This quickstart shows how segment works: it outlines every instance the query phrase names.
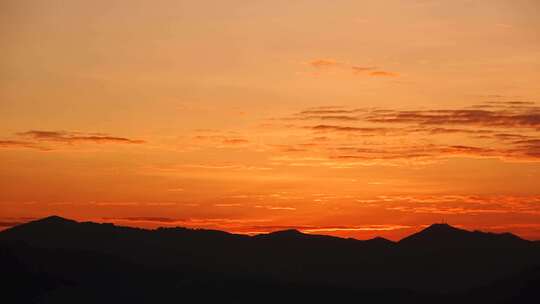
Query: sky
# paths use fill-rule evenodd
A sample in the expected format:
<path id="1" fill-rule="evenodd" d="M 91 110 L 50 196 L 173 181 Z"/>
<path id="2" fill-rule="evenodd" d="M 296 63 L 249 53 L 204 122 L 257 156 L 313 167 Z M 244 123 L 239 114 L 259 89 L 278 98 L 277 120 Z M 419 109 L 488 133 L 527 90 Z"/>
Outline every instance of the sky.
<path id="1" fill-rule="evenodd" d="M 78 220 L 149 228 L 181 226 L 253 234 L 293 228 L 306 232 L 364 239 L 380 236 L 396 240 L 433 223 L 445 222 L 466 229 L 498 232 L 509 231 L 528 239 L 540 239 L 540 35 L 539 2 L 535 0 L 262 0 L 252 1 L 116 0 L 70 1 L 48 0 L 3 0 L 0 7 L 0 229 L 54 214 Z"/>

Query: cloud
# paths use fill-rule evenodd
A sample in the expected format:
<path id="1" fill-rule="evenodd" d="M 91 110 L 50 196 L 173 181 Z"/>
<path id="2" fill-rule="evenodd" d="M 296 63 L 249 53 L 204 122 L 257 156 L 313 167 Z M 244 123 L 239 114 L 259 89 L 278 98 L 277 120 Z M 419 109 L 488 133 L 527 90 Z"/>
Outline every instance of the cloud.
<path id="1" fill-rule="evenodd" d="M 527 101 L 491 101 L 488 108 L 472 106 L 444 109 L 401 110 L 388 108 L 352 108 L 332 106 L 311 108 L 292 114 L 287 120 L 307 121 L 314 120 L 316 124 L 304 126 L 297 125 L 292 127 L 313 131 L 304 138 L 304 143 L 290 143 L 284 146 L 290 147 L 297 151 L 310 147 L 317 148 L 305 152 L 327 153 L 328 159 L 319 163 L 325 163 L 333 168 L 337 168 L 335 162 L 341 160 L 348 163 L 347 168 L 362 164 L 382 164 L 381 161 L 413 161 L 430 162 L 452 157 L 483 158 L 497 158 L 502 160 L 535 162 L 540 160 L 540 108 L 534 103 Z M 295 165 L 310 165 L 303 162 L 294 162 Z M 399 165 L 395 162 L 386 162 L 390 165 Z M 313 140 L 320 137 L 324 140 Z"/>
<path id="2" fill-rule="evenodd" d="M 490 101 L 489 104 L 497 105 L 516 106 L 534 106 L 535 104 L 534 102 L 530 101 Z M 497 96 L 499 97 L 505 97 L 503 96 Z M 496 96 L 498 95 L 494 95 Z"/>
<path id="3" fill-rule="evenodd" d="M 297 114 L 301 116 L 304 115 L 311 115 L 330 114 L 345 114 L 354 113 L 362 110 L 352 109 L 354 110 L 336 109 L 308 109 Z"/>
<path id="4" fill-rule="evenodd" d="M 342 115 L 322 115 L 314 116 L 316 115 L 312 116 L 307 116 L 303 117 L 303 119 L 308 120 L 313 120 L 311 119 L 320 120 L 327 120 L 346 121 L 356 121 L 359 119 L 358 118 L 350 116 Z"/>
<path id="5" fill-rule="evenodd" d="M 540 129 L 540 111 L 528 107 L 523 109 L 516 109 L 512 111 L 505 109 L 492 109 L 488 110 L 482 109 L 460 109 L 438 110 L 389 111 L 384 113 L 372 113 L 366 117 L 366 121 L 370 122 L 391 124 L 395 123 L 425 125 L 466 125 L 490 127 L 525 128 L 533 128 Z"/>
<path id="6" fill-rule="evenodd" d="M 304 225 L 257 225 L 244 228 L 250 230 L 257 230 L 255 231 L 249 231 L 246 233 L 253 234 L 259 234 L 268 233 L 276 231 L 288 230 L 293 229 L 299 230 L 305 233 L 312 234 L 328 232 L 343 232 L 366 231 L 389 231 L 412 228 L 412 226 L 405 225 L 387 224 L 381 224 L 377 225 L 356 225 L 326 226 Z"/>
<path id="7" fill-rule="evenodd" d="M 50 150 L 46 148 L 38 146 L 31 142 L 26 141 L 10 140 L 0 140 L 0 148 L 26 148 L 44 150 Z"/>
<path id="8" fill-rule="evenodd" d="M 186 227 L 189 229 L 217 229 L 233 232 L 243 233 L 251 227 L 255 225 L 271 221 L 267 219 L 250 218 L 252 219 L 216 218 L 177 218 L 159 217 L 137 216 L 135 217 L 105 217 L 94 220 L 104 222 L 112 222 L 120 225 L 137 226 L 141 225 L 159 227 Z"/>
<path id="9" fill-rule="evenodd" d="M 520 140 L 513 142 L 516 144 L 531 146 L 540 146 L 540 139 L 527 139 L 525 140 Z"/>
<path id="10" fill-rule="evenodd" d="M 141 204 L 138 202 L 93 202 L 92 205 L 99 206 L 137 206 Z"/>
<path id="11" fill-rule="evenodd" d="M 44 151 L 48 151 L 56 149 L 58 144 L 71 145 L 82 143 L 113 144 L 141 144 L 146 142 L 142 140 L 111 136 L 107 134 L 99 133 L 87 133 L 77 132 L 55 131 L 31 130 L 25 132 L 15 133 L 16 136 L 25 138 L 25 140 L 0 140 L 0 148 L 26 148 Z"/>
<path id="12" fill-rule="evenodd" d="M 182 221 L 179 219 L 170 218 L 164 217 L 154 217 L 142 216 L 140 217 L 133 217 L 113 218 L 108 218 L 106 217 L 102 219 L 107 220 L 116 220 L 127 221 L 142 222 L 140 221 L 147 222 L 170 223 L 174 223 Z"/>
<path id="13" fill-rule="evenodd" d="M 342 64 L 336 61 L 337 60 L 329 59 L 316 59 L 309 62 L 309 65 L 315 68 L 320 69 L 328 68 L 338 66 Z"/>
<path id="14" fill-rule="evenodd" d="M 526 155 L 535 158 L 540 158 L 540 139 L 529 139 L 527 140 L 520 140 L 513 142 L 515 143 L 513 144 L 518 146 L 512 149 L 511 150 L 511 151 L 517 153 Z"/>
<path id="15" fill-rule="evenodd" d="M 515 160 L 535 162 L 540 161 L 540 146 L 534 145 L 512 148 L 493 148 L 459 145 L 436 145 L 432 144 L 423 146 L 405 146 L 401 147 L 391 146 L 386 146 L 380 149 L 361 148 L 346 153 L 329 155 L 330 159 L 343 160 L 354 160 L 369 161 L 369 163 L 362 162 L 357 165 L 379 164 L 384 165 L 379 161 L 406 161 L 413 160 L 424 161 L 442 159 L 454 157 L 481 158 L 497 158 L 503 160 Z M 399 163 L 391 162 L 386 165 L 395 165 Z M 346 167 L 352 167 L 355 163 L 351 163 Z M 339 148 L 334 150 L 340 150 Z"/>
<path id="16" fill-rule="evenodd" d="M 388 210 L 406 213 L 421 214 L 467 215 L 474 216 L 486 214 L 519 214 L 540 215 L 540 209 L 538 205 L 540 201 L 540 196 L 507 196 L 501 195 L 497 196 L 461 195 L 400 195 L 390 196 L 382 195 L 367 199 L 357 201 L 369 207 L 376 207 Z"/>
<path id="17" fill-rule="evenodd" d="M 351 68 L 355 74 L 370 71 L 377 69 L 376 67 L 369 67 L 355 66 L 351 66 Z"/>
<path id="18" fill-rule="evenodd" d="M 502 140 L 520 140 L 525 139 L 530 137 L 525 135 L 519 134 L 501 133 L 500 133 L 492 135 L 496 138 Z"/>
<path id="19" fill-rule="evenodd" d="M 261 205 L 256 205 L 255 208 L 262 208 L 270 210 L 276 210 L 293 211 L 297 209 L 298 208 L 287 206 L 277 206 L 267 205 L 269 206 Z"/>
<path id="20" fill-rule="evenodd" d="M 270 145 L 273 147 L 277 148 L 282 152 L 304 152 L 309 151 L 305 148 L 302 148 L 296 147 L 292 145 Z"/>
<path id="21" fill-rule="evenodd" d="M 398 77 L 399 75 L 398 73 L 386 71 L 374 71 L 369 73 L 370 76 L 379 77 Z"/>
<path id="22" fill-rule="evenodd" d="M 224 139 L 222 142 L 225 144 L 237 145 L 240 144 L 245 144 L 249 143 L 249 141 L 245 139 L 236 138 L 232 138 L 230 139 Z"/>
<path id="23" fill-rule="evenodd" d="M 347 148 L 349 153 L 332 156 L 336 159 L 341 159 L 376 160 L 397 160 L 420 159 L 433 159 L 455 157 L 492 158 L 515 159 L 527 159 L 532 160 L 536 158 L 540 158 L 540 146 L 531 145 L 520 148 L 494 148 L 473 146 L 461 145 L 444 145 L 429 144 L 422 146 L 387 146 L 378 149 L 368 148 L 361 148 L 355 149 Z"/>
<path id="24" fill-rule="evenodd" d="M 235 171 L 265 171 L 274 169 L 269 167 L 256 166 L 241 164 L 237 164 L 225 163 L 223 164 L 184 164 L 166 167 L 154 167 L 152 166 L 144 168 L 144 172 L 146 173 L 162 175 L 171 175 L 182 174 L 186 172 L 186 169 L 203 170 L 212 170 Z"/>
<path id="25" fill-rule="evenodd" d="M 297 229 L 305 233 L 345 232 L 364 231 L 391 231 L 412 228 L 412 226 L 396 224 L 358 225 L 341 225 L 337 226 L 315 225 L 282 225 L 273 223 L 268 219 L 236 219 L 214 218 L 194 218 L 180 219 L 161 217 L 105 217 L 100 220 L 116 222 L 122 224 L 132 222 L 136 225 L 141 222 L 147 222 L 159 226 L 178 226 L 189 227 L 192 229 L 197 229 L 202 226 L 205 229 L 217 229 L 229 231 L 233 233 L 246 234 L 254 235 L 255 234 L 261 234 L 284 230 Z M 287 209 L 285 207 L 280 210 L 294 210 L 294 208 Z"/>
<path id="26" fill-rule="evenodd" d="M 423 127 L 425 128 L 418 128 L 410 131 L 413 132 L 426 132 L 433 135 L 438 134 L 475 134 L 480 135 L 491 134 L 495 132 L 492 130 L 473 129 L 457 128 L 447 128 L 443 127 L 427 128 Z"/>
<path id="27" fill-rule="evenodd" d="M 509 213 L 509 211 L 498 209 L 468 209 L 460 207 L 447 207 L 441 206 L 443 207 L 390 207 L 386 210 L 398 211 L 412 213 L 425 213 L 430 214 L 453 215 L 470 215 L 493 214 L 502 214 Z"/>
<path id="28" fill-rule="evenodd" d="M 235 203 L 221 203 L 217 204 L 214 204 L 215 207 L 226 207 L 224 208 L 233 207 L 241 207 L 242 205 L 243 204 Z"/>
<path id="29" fill-rule="evenodd" d="M 412 228 L 411 226 L 403 225 L 368 225 L 364 226 L 336 226 L 322 227 L 303 229 L 301 230 L 307 233 L 332 232 L 347 231 L 389 231 Z"/>
<path id="30" fill-rule="evenodd" d="M 460 145 L 451 145 L 453 146 L 438 147 L 439 151 L 442 154 L 457 155 L 477 155 L 486 156 L 493 155 L 493 153 L 496 153 L 496 150 L 488 148 Z"/>
<path id="31" fill-rule="evenodd" d="M 359 120 L 359 117 L 350 115 L 354 114 L 367 111 L 364 109 L 352 109 L 330 108 L 311 108 L 294 114 L 293 117 L 283 119 L 286 120 L 325 120 L 348 121 L 354 121 Z"/>
<path id="32" fill-rule="evenodd" d="M 204 145 L 208 145 L 209 144 L 214 147 L 217 146 L 228 146 L 243 145 L 251 143 L 248 139 L 244 138 L 240 135 L 235 132 L 230 132 L 214 130 L 200 130 L 200 129 L 195 131 L 198 133 L 202 133 L 204 134 L 199 134 L 192 137 L 194 140 L 199 142 Z"/>
<path id="33" fill-rule="evenodd" d="M 351 132 L 355 133 L 372 134 L 383 134 L 387 133 L 391 131 L 395 131 L 396 130 L 382 127 L 355 127 L 349 126 L 327 125 L 318 125 L 314 126 L 307 127 L 313 131 L 322 132 L 345 132 L 349 133 Z"/>
<path id="34" fill-rule="evenodd" d="M 400 75 L 397 73 L 383 70 L 379 70 L 376 66 L 364 66 L 349 64 L 345 62 L 341 62 L 333 59 L 316 59 L 307 63 L 313 68 L 320 70 L 327 70 L 331 68 L 338 68 L 345 72 L 350 73 L 354 75 L 365 75 L 373 77 L 397 77 Z"/>
<path id="35" fill-rule="evenodd" d="M 77 132 L 55 131 L 29 130 L 25 132 L 17 133 L 17 135 L 29 138 L 38 141 L 59 142 L 71 144 L 81 142 L 108 143 L 116 143 L 139 144 L 145 143 L 145 141 L 132 139 L 121 137 L 116 137 L 105 134 L 97 133 L 83 133 Z"/>

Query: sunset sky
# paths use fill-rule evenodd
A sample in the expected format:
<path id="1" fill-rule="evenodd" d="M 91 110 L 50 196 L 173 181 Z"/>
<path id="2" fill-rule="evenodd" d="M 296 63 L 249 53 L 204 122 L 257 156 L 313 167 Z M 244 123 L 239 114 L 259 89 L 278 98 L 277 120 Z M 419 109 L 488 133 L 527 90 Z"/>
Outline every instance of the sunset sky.
<path id="1" fill-rule="evenodd" d="M 54 214 L 70 218 L 142 227 L 179 226 L 217 229 L 240 233 L 260 233 L 295 227 L 307 233 L 329 234 L 363 239 L 380 236 L 396 240 L 432 223 L 444 221 L 454 226 L 489 231 L 510 231 L 529 239 L 540 239 L 540 24 L 538 0 L 266 0 L 255 1 L 113 0 L 72 1 L 40 0 L 5 0 L 0 2 L 0 229 L 33 219 Z"/>

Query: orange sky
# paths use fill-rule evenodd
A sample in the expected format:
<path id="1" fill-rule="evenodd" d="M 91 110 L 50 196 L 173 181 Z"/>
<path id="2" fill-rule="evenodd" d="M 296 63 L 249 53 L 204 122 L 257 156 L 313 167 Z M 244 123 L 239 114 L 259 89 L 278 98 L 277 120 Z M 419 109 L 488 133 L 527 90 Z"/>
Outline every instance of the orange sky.
<path id="1" fill-rule="evenodd" d="M 0 165 L 0 229 L 30 219 L 55 214 L 71 218 L 145 227 L 170 226 L 204 227 L 243 233 L 258 233 L 296 227 L 306 232 L 366 238 L 378 235 L 396 240 L 431 223 L 443 221 L 463 228 L 513 232 L 530 239 L 540 239 L 540 20 L 536 17 L 540 7 L 538 0 L 348 0 L 248 1 L 108 0 L 80 1 L 8 0 L 0 2 Z"/>

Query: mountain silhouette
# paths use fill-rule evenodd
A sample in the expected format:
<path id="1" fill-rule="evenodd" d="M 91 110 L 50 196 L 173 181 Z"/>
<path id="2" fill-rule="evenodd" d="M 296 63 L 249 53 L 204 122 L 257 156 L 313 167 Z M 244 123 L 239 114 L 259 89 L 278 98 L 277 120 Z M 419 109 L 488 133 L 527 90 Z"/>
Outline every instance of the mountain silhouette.
<path id="1" fill-rule="evenodd" d="M 56 303 L 71 302 L 114 302 L 151 303 L 174 300 L 199 299 L 244 302 L 263 302 L 318 300 L 336 301 L 340 298 L 354 297 L 360 302 L 399 303 L 478 303 L 484 296 L 491 303 L 512 303 L 513 299 L 526 299 L 533 296 L 539 286 L 540 245 L 508 233 L 499 234 L 464 230 L 445 224 L 435 224 L 397 242 L 379 238 L 360 240 L 322 235 L 306 234 L 294 229 L 250 236 L 234 234 L 217 230 L 191 229 L 179 227 L 150 230 L 89 222 L 79 222 L 55 216 L 19 225 L 0 232 L 0 264 L 6 276 L 11 278 L 10 283 L 5 289 L 14 302 Z"/>
<path id="2" fill-rule="evenodd" d="M 530 242 L 522 239 L 517 236 L 510 233 L 502 233 L 500 234 L 477 231 L 469 231 L 451 226 L 447 224 L 434 224 L 419 232 L 404 238 L 399 243 L 405 246 L 422 247 L 427 249 L 440 248 L 456 248 L 463 247 L 468 248 L 487 247 L 499 247 L 506 248 L 516 246 L 528 246 Z"/>
<path id="3" fill-rule="evenodd" d="M 294 238 L 305 237 L 309 235 L 303 233 L 296 229 L 289 229 L 285 230 L 277 231 L 266 234 L 261 234 L 258 236 L 263 236 L 275 238 Z"/>

